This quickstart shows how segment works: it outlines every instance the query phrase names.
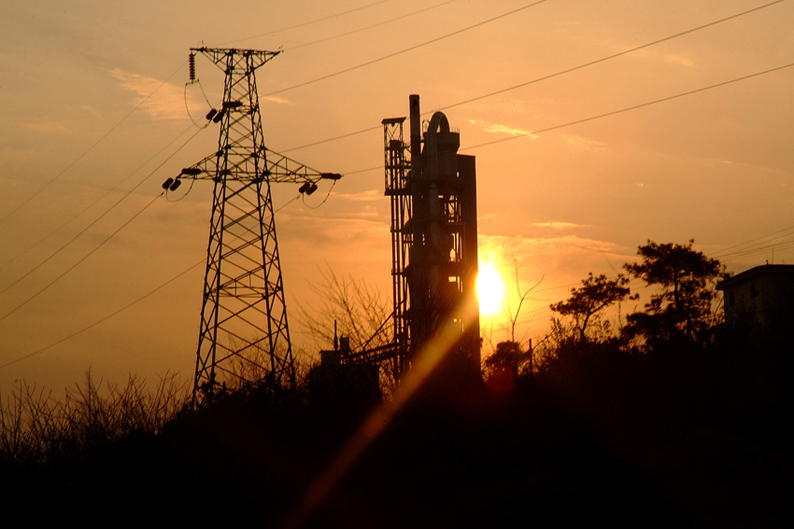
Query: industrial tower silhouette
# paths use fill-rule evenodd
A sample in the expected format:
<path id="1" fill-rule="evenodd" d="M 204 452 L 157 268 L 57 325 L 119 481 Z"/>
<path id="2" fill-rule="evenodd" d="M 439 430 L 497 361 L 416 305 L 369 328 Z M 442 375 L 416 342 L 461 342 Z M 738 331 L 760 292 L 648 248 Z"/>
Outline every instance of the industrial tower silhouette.
<path id="1" fill-rule="evenodd" d="M 479 307 L 476 290 L 478 259 L 475 157 L 458 154 L 461 134 L 449 126 L 448 118 L 442 112 L 435 112 L 423 130 L 418 95 L 410 95 L 409 100 L 410 145 L 404 141 L 404 117 L 383 119 L 384 136 L 385 194 L 390 197 L 391 219 L 394 341 L 390 352 L 399 373 L 404 373 L 411 365 L 422 348 L 444 329 L 454 328 L 455 342 L 448 354 L 445 376 L 462 381 L 480 379 Z"/>

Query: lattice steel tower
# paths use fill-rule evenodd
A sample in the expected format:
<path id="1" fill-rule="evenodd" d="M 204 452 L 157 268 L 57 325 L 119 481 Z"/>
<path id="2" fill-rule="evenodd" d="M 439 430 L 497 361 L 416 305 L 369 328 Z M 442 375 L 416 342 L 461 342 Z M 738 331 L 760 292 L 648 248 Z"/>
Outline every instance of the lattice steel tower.
<path id="1" fill-rule="evenodd" d="M 194 384 L 194 403 L 209 399 L 228 383 L 236 386 L 263 382 L 274 387 L 294 383 L 295 376 L 271 192 L 271 183 L 285 182 L 301 184 L 300 193 L 312 194 L 321 178 L 337 180 L 340 174 L 321 173 L 265 148 L 254 71 L 280 53 L 267 51 L 202 48 L 190 49 L 191 80 L 195 79 L 195 54 L 200 52 L 226 73 L 222 108 L 206 116 L 220 125 L 218 150 L 182 172 L 168 187 L 178 186 L 179 179 L 201 179 L 214 181 L 214 191 Z"/>

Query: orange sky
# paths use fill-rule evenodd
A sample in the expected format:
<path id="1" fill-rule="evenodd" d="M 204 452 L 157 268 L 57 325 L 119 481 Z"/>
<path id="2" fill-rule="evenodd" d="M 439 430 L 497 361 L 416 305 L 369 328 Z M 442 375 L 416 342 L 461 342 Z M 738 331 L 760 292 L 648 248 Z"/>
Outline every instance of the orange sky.
<path id="1" fill-rule="evenodd" d="M 443 1 L 144 2 L 11 0 L 0 5 L 0 163 L 0 366 L 0 392 L 19 379 L 57 389 L 78 381 L 89 366 L 97 377 L 120 382 L 131 372 L 152 380 L 170 370 L 192 377 L 212 191 L 207 182 L 198 182 L 181 201 L 155 200 L 162 181 L 211 153 L 217 146 L 217 126 L 200 131 L 193 125 L 209 108 L 198 85 L 186 86 L 188 48 L 198 46 L 285 50 L 257 73 L 266 145 L 319 170 L 346 174 L 320 208 L 327 186 L 302 203 L 292 185 L 275 189 L 279 241 L 293 337 L 305 351 L 316 347 L 300 333 L 297 305 L 313 305 L 311 284 L 326 265 L 339 275 L 353 275 L 390 294 L 388 201 L 383 195 L 381 119 L 407 115 L 409 94 L 420 93 L 423 112 L 442 109 L 461 134 L 462 152 L 477 156 L 480 253 L 500 270 L 515 307 L 515 265 L 522 290 L 541 282 L 522 311 L 520 337 L 540 337 L 549 319 L 549 307 L 590 272 L 614 274 L 646 240 L 683 243 L 694 238 L 697 248 L 724 261 L 734 273 L 764 262 L 794 263 L 794 222 L 790 217 L 794 171 L 792 88 L 794 77 L 794 3 L 786 1 L 707 26 L 769 3 L 763 0 L 672 0 L 664 2 L 548 0 L 543 2 L 459 0 Z M 223 74 L 199 56 L 197 76 L 211 104 L 219 105 Z M 498 317 L 488 334 L 494 342 L 509 338 Z M 307 147 L 301 147 L 366 129 L 372 130 Z M 642 47 L 696 28 L 702 29 Z M 780 70 L 730 81 L 785 66 Z"/>

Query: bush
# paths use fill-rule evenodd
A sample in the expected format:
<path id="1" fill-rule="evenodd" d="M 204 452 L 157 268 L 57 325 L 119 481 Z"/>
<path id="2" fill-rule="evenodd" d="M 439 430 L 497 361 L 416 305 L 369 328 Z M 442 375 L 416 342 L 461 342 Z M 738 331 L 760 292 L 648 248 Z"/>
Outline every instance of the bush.
<path id="1" fill-rule="evenodd" d="M 125 386 L 97 382 L 88 371 L 84 383 L 66 391 L 65 399 L 59 402 L 51 392 L 20 381 L 7 396 L 0 395 L 0 464 L 35 465 L 46 465 L 60 461 L 80 459 L 93 449 L 119 439 L 134 432 L 156 434 L 189 403 L 188 386 L 173 374 L 167 374 L 153 391 L 147 391 L 145 381 L 131 375 Z"/>

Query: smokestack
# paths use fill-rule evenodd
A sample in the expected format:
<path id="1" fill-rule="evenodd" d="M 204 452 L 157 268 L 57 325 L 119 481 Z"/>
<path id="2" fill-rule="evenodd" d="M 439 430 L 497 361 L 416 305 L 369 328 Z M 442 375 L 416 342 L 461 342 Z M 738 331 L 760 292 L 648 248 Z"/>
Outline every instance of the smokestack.
<path id="1" fill-rule="evenodd" d="M 410 303 L 412 312 L 411 325 L 412 331 L 411 342 L 412 356 L 416 349 L 424 343 L 428 337 L 429 323 L 426 319 L 428 303 L 428 267 L 425 243 L 426 199 L 422 183 L 423 177 L 422 148 L 422 133 L 419 95 L 411 94 L 409 100 L 411 171 L 409 180 L 411 192 L 411 200 L 412 204 L 411 217 L 413 241 L 409 254 L 409 263 L 412 268 L 410 294 L 411 298 Z"/>
<path id="2" fill-rule="evenodd" d="M 421 119 L 419 95 L 414 94 L 409 96 L 410 120 L 410 142 L 411 164 L 412 178 L 421 178 Z"/>

